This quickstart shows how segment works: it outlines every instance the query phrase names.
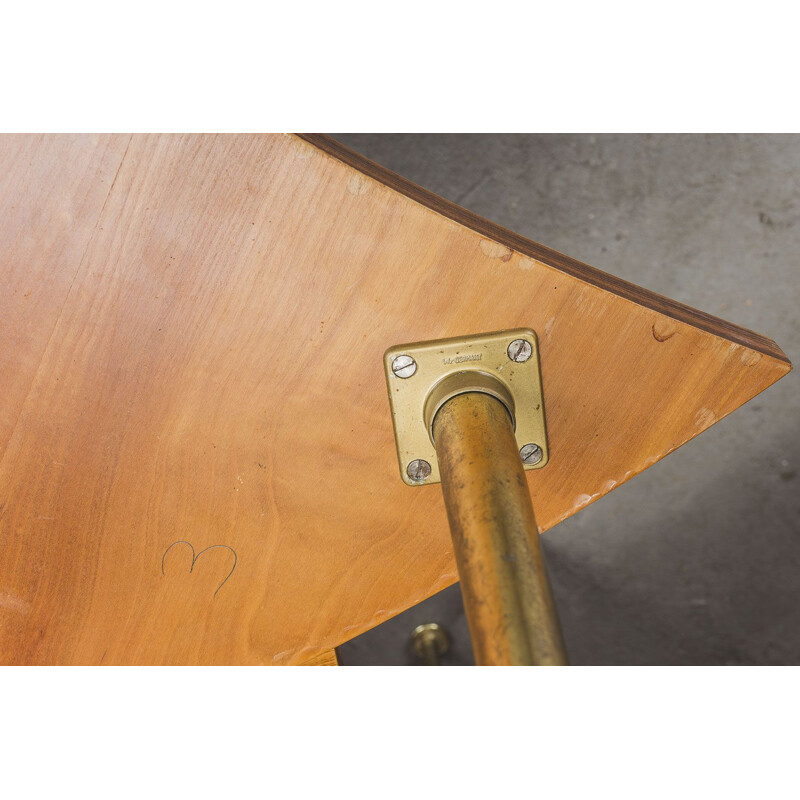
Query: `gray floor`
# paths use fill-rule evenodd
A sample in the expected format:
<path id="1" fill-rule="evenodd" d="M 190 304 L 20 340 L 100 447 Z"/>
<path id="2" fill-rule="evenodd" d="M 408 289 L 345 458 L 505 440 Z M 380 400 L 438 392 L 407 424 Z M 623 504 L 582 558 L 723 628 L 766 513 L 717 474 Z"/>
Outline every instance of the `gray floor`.
<path id="1" fill-rule="evenodd" d="M 800 354 L 800 135 L 414 135 L 332 134 L 338 140 L 417 183 L 493 221 L 615 275 L 772 337 L 796 363 Z M 798 373 L 793 373 L 657 465 L 542 536 L 572 663 L 578 664 L 800 664 L 800 427 Z M 456 587 L 340 648 L 340 659 L 347 664 L 413 664 L 406 637 L 419 621 L 439 621 L 451 628 L 455 646 L 448 663 L 469 663 L 470 657 L 459 593 Z"/>

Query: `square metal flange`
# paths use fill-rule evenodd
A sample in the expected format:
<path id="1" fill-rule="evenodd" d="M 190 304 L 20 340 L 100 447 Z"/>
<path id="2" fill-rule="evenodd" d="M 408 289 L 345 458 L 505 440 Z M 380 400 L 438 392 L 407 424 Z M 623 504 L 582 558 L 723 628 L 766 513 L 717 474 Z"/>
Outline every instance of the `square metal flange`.
<path id="1" fill-rule="evenodd" d="M 537 339 L 533 329 L 523 328 L 499 332 L 393 346 L 384 354 L 384 365 L 401 477 L 410 486 L 438 483 L 440 478 L 437 456 L 425 419 L 425 406 L 432 389 L 449 375 L 466 371 L 482 373 L 498 380 L 513 398 L 516 441 L 521 450 L 528 444 L 525 453 L 533 463 L 523 463 L 524 469 L 539 469 L 547 464 L 548 452 Z M 427 467 L 419 470 L 419 462 L 427 462 L 431 473 L 426 475 Z"/>

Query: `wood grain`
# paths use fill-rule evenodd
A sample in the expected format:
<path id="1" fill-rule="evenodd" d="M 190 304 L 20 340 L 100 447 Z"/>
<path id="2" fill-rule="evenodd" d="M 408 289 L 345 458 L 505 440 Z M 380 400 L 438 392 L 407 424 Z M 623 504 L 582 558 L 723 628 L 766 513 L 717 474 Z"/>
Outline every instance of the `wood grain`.
<path id="1" fill-rule="evenodd" d="M 301 666 L 338 666 L 338 660 L 335 648 L 330 650 L 325 651 L 314 657 L 304 662 Z"/>
<path id="2" fill-rule="evenodd" d="M 81 262 L 124 154 L 128 137 L 95 136 L 91 137 L 7 135 L 0 137 L 0 195 L 4 215 L 0 224 L 0 287 L 0 370 L 3 398 L 0 408 L 0 457 L 4 452 L 21 408 Z"/>
<path id="3" fill-rule="evenodd" d="M 539 335 L 551 457 L 547 468 L 527 475 L 541 529 L 555 525 L 690 439 L 788 372 L 790 365 L 775 344 L 757 335 L 561 262 L 548 250 L 453 213 L 332 144 L 287 135 L 0 138 L 0 287 L 0 365 L 4 379 L 0 411 L 0 663 L 300 664 L 381 622 L 457 580 L 440 487 L 408 488 L 398 477 L 381 357 L 391 344 L 531 325 Z"/>

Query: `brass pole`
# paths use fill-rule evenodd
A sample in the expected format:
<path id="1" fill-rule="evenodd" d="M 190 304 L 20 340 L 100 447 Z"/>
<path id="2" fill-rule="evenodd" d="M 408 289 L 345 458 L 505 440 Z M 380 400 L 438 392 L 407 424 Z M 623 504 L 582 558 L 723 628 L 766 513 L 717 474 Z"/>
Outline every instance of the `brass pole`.
<path id="1" fill-rule="evenodd" d="M 540 546 L 531 500 L 509 413 L 501 401 L 485 393 L 475 392 L 454 396 L 439 409 L 433 421 L 433 431 L 445 501 L 476 663 L 483 665 L 562 665 L 568 661 Z"/>

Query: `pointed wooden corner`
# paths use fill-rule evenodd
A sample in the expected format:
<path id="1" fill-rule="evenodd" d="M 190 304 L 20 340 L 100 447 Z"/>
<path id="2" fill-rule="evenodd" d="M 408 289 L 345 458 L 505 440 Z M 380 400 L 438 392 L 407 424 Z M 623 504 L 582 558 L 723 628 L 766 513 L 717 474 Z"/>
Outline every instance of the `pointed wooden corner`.
<path id="1" fill-rule="evenodd" d="M 509 326 L 528 320 L 539 335 L 549 436 L 553 456 L 545 471 L 528 474 L 541 531 L 550 528 L 642 471 L 745 403 L 791 370 L 791 362 L 773 340 L 622 280 L 513 233 L 415 185 L 327 137 L 308 134 L 300 138 L 353 169 L 443 218 L 438 227 L 453 249 L 456 233 L 473 252 L 456 265 L 451 256 L 434 265 L 426 276 L 412 260 L 403 274 L 403 281 L 446 282 L 461 325 L 472 326 L 469 332 Z M 428 299 L 412 294 L 403 309 L 411 321 L 426 332 L 437 326 L 430 321 L 441 314 L 441 292 L 432 286 Z M 448 314 L 449 331 L 458 325 Z"/>

